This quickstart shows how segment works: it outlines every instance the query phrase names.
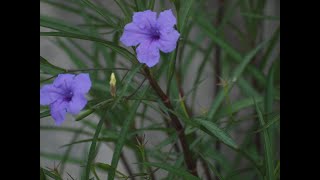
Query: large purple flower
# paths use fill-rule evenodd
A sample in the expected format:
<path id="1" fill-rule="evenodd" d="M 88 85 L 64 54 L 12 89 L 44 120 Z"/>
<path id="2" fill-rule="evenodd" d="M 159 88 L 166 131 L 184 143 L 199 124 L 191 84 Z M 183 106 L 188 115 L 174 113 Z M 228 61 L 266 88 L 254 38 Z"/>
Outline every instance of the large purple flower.
<path id="1" fill-rule="evenodd" d="M 45 85 L 40 89 L 40 105 L 50 105 L 51 115 L 55 121 L 55 125 L 60 125 L 64 121 L 66 113 L 68 112 L 72 114 L 77 114 L 84 108 L 87 103 L 87 99 L 85 98 L 85 94 L 90 90 L 91 86 L 91 82 L 89 74 L 81 74 L 77 75 L 69 74 L 61 74 L 54 80 L 53 84 Z"/>
<path id="2" fill-rule="evenodd" d="M 160 55 L 159 50 L 165 53 L 168 53 L 174 50 L 176 47 L 177 40 L 179 39 L 180 34 L 173 28 L 176 23 L 176 19 L 173 14 L 171 10 L 166 10 L 160 13 L 159 17 L 157 17 L 157 13 L 147 10 L 146 11 L 134 13 L 132 22 L 128 24 L 124 27 L 124 32 L 120 40 L 124 44 L 127 46 L 134 46 L 139 45 L 136 50 L 137 54 L 137 58 L 140 63 L 144 63 L 148 66 L 151 67 L 159 62 Z"/>

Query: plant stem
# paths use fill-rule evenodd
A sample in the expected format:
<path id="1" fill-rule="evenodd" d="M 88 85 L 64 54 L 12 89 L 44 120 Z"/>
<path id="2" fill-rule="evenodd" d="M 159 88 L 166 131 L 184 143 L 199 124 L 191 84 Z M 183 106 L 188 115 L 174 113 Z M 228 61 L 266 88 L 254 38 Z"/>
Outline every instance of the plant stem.
<path id="1" fill-rule="evenodd" d="M 219 78 L 221 75 L 221 48 L 218 46 L 216 46 L 215 51 L 215 58 L 214 56 L 215 62 L 215 75 L 216 73 L 215 80 L 215 97 L 217 96 L 218 92 L 218 82 L 220 81 Z M 219 0 L 218 3 L 219 7 L 218 12 L 216 25 L 219 26 L 223 17 L 224 11 L 224 0 Z M 216 150 L 219 152 L 221 148 L 221 145 L 219 141 L 217 141 L 215 145 Z M 216 164 L 217 172 L 220 173 L 220 168 L 219 164 Z M 215 175 L 215 179 L 218 179 L 217 175 L 216 177 Z"/>
<path id="2" fill-rule="evenodd" d="M 121 152 L 120 157 L 123 163 L 123 164 L 129 175 L 129 176 L 133 176 L 132 170 L 131 169 L 126 158 L 123 153 L 124 152 Z M 136 178 L 132 177 L 133 180 Z"/>
<path id="3" fill-rule="evenodd" d="M 201 159 L 202 165 L 204 169 L 205 176 L 206 176 L 208 180 L 209 180 L 213 179 L 211 177 L 210 171 L 207 164 L 204 159 Z"/>
<path id="4" fill-rule="evenodd" d="M 121 152 L 120 157 L 125 168 L 129 175 L 130 176 L 134 175 L 133 174 L 130 166 L 126 158 L 123 153 L 124 152 Z M 107 129 L 111 128 L 109 121 L 107 121 L 107 118 L 104 122 L 105 128 Z M 132 179 L 134 180 L 134 178 Z"/>
<path id="5" fill-rule="evenodd" d="M 188 169 L 193 175 L 198 177 L 196 167 L 196 161 L 193 160 L 192 157 L 189 147 L 187 143 L 186 138 L 184 133 L 184 129 L 179 120 L 173 113 L 169 112 L 168 113 L 169 115 L 171 120 L 170 122 L 171 124 L 175 129 L 178 135 L 180 142 L 184 155 L 184 159 Z M 144 65 L 143 71 L 151 86 L 159 96 L 166 107 L 171 110 L 175 110 L 174 109 L 168 97 L 162 90 L 151 74 L 149 68 L 145 66 Z"/>

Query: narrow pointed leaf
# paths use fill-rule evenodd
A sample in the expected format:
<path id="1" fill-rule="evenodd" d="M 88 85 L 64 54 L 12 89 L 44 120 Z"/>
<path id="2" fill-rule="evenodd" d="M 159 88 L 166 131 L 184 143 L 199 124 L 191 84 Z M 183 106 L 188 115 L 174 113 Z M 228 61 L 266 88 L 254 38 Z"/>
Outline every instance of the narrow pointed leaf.
<path id="1" fill-rule="evenodd" d="M 221 129 L 215 124 L 212 122 L 205 120 L 195 119 L 195 123 L 196 122 L 202 126 L 202 129 L 207 130 L 203 132 L 210 132 L 209 136 L 210 135 L 214 135 L 217 138 L 222 142 L 230 147 L 234 149 L 238 149 L 238 145 L 235 142 L 226 132 Z"/>

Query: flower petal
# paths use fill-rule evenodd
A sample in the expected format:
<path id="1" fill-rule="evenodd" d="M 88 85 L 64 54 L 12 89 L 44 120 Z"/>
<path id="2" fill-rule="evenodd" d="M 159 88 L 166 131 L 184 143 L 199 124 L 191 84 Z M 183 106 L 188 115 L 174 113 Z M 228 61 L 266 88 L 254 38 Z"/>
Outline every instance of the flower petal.
<path id="1" fill-rule="evenodd" d="M 51 115 L 54 120 L 55 120 L 55 124 L 59 126 L 59 125 L 63 124 L 62 123 L 65 119 L 67 104 L 68 106 L 67 102 L 66 102 L 61 99 L 60 99 L 56 101 L 50 105 Z"/>
<path id="2" fill-rule="evenodd" d="M 140 63 L 144 63 L 149 67 L 151 67 L 158 63 L 160 58 L 160 53 L 158 47 L 157 47 L 158 45 L 159 44 L 154 41 L 144 41 L 144 42 L 140 44 L 136 50 L 137 54 L 137 59 L 138 59 Z"/>
<path id="3" fill-rule="evenodd" d="M 61 94 L 61 90 L 57 88 L 52 85 L 44 85 L 40 90 L 40 104 L 43 105 L 48 105 L 55 101 L 62 96 Z"/>
<path id="4" fill-rule="evenodd" d="M 81 73 L 83 74 L 77 74 L 79 75 L 75 76 L 73 82 L 68 86 L 72 86 L 72 88 L 74 92 L 83 93 L 83 94 L 88 93 L 88 92 L 90 89 L 92 84 L 91 83 L 90 77 L 89 74 L 85 73 Z"/>
<path id="5" fill-rule="evenodd" d="M 133 23 L 129 23 L 124 27 L 124 31 L 120 39 L 120 40 L 124 45 L 129 46 L 135 46 L 144 41 L 149 37 L 147 33 L 146 29 L 140 29 L 137 25 Z"/>
<path id="6" fill-rule="evenodd" d="M 69 102 L 67 107 L 67 111 L 72 114 L 77 114 L 84 108 L 87 103 L 87 101 L 84 95 L 82 94 L 75 94 L 70 102 Z"/>
<path id="7" fill-rule="evenodd" d="M 159 41 L 158 39 L 159 48 L 162 52 L 167 53 L 172 52 L 176 47 L 177 42 L 180 36 L 180 35 L 176 30 L 172 28 L 172 30 L 168 32 L 166 31 L 161 31 L 161 35 Z"/>
<path id="8" fill-rule="evenodd" d="M 69 84 L 70 86 L 73 82 L 73 78 L 74 80 L 75 75 L 71 74 L 59 74 L 57 78 L 54 80 L 53 85 L 58 88 L 65 89 L 69 89 Z"/>
<path id="9" fill-rule="evenodd" d="M 146 11 L 139 12 L 135 12 L 133 16 L 133 23 L 137 25 L 140 29 L 151 29 L 149 28 L 154 27 L 157 22 L 157 13 L 150 10 L 146 10 Z"/>
<path id="10" fill-rule="evenodd" d="M 165 30 L 170 30 L 176 23 L 176 19 L 174 15 L 173 14 L 171 9 L 167 10 L 166 10 L 160 13 L 159 18 L 157 20 L 157 24 L 160 29 Z"/>
<path id="11" fill-rule="evenodd" d="M 135 46 L 150 38 L 150 34 L 149 30 L 153 27 L 154 27 L 157 21 L 156 20 L 157 16 L 156 12 L 153 12 L 149 10 L 145 10 L 147 11 L 139 12 L 135 12 L 133 16 L 133 20 L 132 23 L 127 24 L 124 28 L 124 32 L 120 39 L 121 42 L 127 46 Z"/>

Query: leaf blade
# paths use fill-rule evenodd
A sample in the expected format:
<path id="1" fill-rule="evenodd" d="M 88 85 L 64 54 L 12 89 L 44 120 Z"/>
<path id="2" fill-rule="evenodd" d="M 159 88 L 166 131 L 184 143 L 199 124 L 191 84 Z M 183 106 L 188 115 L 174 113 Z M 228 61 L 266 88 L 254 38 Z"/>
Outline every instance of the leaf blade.
<path id="1" fill-rule="evenodd" d="M 264 157 L 266 165 L 267 179 L 274 180 L 275 180 L 274 173 L 273 157 L 272 148 L 272 144 L 270 139 L 270 135 L 268 129 L 264 129 L 262 133 L 263 135 L 264 143 L 265 155 Z M 265 122 L 262 113 L 257 104 L 256 105 L 256 110 L 258 114 L 258 118 L 261 126 L 262 128 L 265 126 Z"/>
<path id="2" fill-rule="evenodd" d="M 119 161 L 122 149 L 125 143 L 125 140 L 129 130 L 130 126 L 131 125 L 133 121 L 137 110 L 141 102 L 141 100 L 138 100 L 134 102 L 130 109 L 132 109 L 131 110 L 128 115 L 121 130 L 118 140 L 116 144 L 114 152 L 112 158 L 111 165 L 113 169 L 116 169 Z M 108 180 L 113 180 L 115 176 L 115 170 L 110 169 L 108 175 Z M 147 92 L 147 86 L 146 88 L 142 90 L 142 94 L 146 94 L 144 93 Z"/>
<path id="3" fill-rule="evenodd" d="M 211 133 L 222 142 L 230 147 L 234 149 L 238 149 L 239 148 L 238 146 L 230 136 L 224 131 L 217 126 L 217 125 L 210 121 L 205 120 L 195 119 L 195 121 L 199 124 L 205 129 L 209 131 Z M 206 132 L 205 130 L 204 132 Z M 210 133 L 209 135 L 211 135 Z"/>
<path id="4" fill-rule="evenodd" d="M 229 93 L 232 88 L 234 84 L 241 75 L 245 69 L 249 64 L 252 59 L 257 52 L 261 50 L 268 41 L 264 41 L 266 42 L 263 42 L 258 46 L 247 54 L 240 64 L 236 68 L 232 76 L 232 81 L 231 85 L 228 86 L 226 90 L 223 89 L 219 91 L 216 97 L 214 102 L 212 104 L 210 109 L 208 113 L 208 117 L 209 121 L 210 119 L 212 120 L 218 109 L 222 103 L 224 98 L 225 94 Z"/>
<path id="5" fill-rule="evenodd" d="M 184 2 L 182 3 L 180 3 L 178 19 L 178 30 L 179 30 L 182 35 L 184 31 L 184 27 L 188 19 L 189 13 L 190 10 L 194 2 L 194 0 L 184 0 Z"/>
<path id="6" fill-rule="evenodd" d="M 88 155 L 88 158 L 85 170 L 85 179 L 89 179 L 91 167 L 91 164 L 95 157 L 96 147 L 97 140 L 99 136 L 100 132 L 102 128 L 102 126 L 104 122 L 104 117 L 106 114 L 105 112 L 105 114 L 100 120 L 97 126 L 97 129 L 96 130 L 91 144 L 90 147 Z"/>
<path id="7" fill-rule="evenodd" d="M 95 42 L 100 43 L 105 46 L 117 52 L 135 63 L 137 63 L 134 55 L 124 48 L 119 46 L 112 42 L 101 39 L 96 37 L 92 37 L 87 35 L 81 35 L 72 33 L 58 32 L 40 32 L 40 36 L 56 36 L 63 37 L 74 38 L 78 39 L 87 40 Z"/>
<path id="8" fill-rule="evenodd" d="M 165 165 L 161 163 L 146 162 L 142 163 L 147 166 L 152 166 L 160 168 L 165 170 L 169 172 L 179 176 L 180 177 L 182 177 L 187 180 L 200 180 L 200 178 L 194 176 L 185 170 L 180 168 L 174 167 L 170 165 L 166 164 Z"/>
<path id="9" fill-rule="evenodd" d="M 65 70 L 61 68 L 50 63 L 48 63 L 50 62 L 41 56 L 40 57 L 40 70 L 41 70 L 46 73 L 53 74 L 55 74 L 53 75 L 65 72 Z"/>

